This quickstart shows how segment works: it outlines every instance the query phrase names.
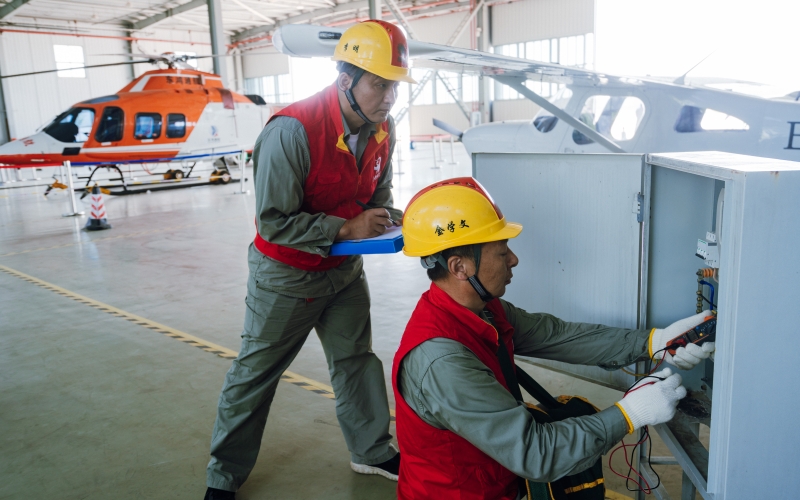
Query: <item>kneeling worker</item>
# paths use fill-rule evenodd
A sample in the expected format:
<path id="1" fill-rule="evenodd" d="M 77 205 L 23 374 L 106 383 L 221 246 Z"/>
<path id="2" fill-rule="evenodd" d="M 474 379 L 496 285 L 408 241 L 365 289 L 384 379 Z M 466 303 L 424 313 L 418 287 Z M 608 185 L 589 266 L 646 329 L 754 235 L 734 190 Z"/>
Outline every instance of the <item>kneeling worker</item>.
<path id="1" fill-rule="evenodd" d="M 511 394 L 500 359 L 510 353 L 613 369 L 653 355 L 659 359 L 668 340 L 702 322 L 707 313 L 682 320 L 663 330 L 632 330 L 592 324 L 566 322 L 547 314 L 531 314 L 501 299 L 519 260 L 506 243 L 521 233 L 522 225 L 506 221 L 487 193 L 473 178 L 460 178 L 440 182 L 421 191 L 412 199 L 404 215 L 404 254 L 421 258 L 433 284 L 421 297 L 403 335 L 393 366 L 398 441 L 402 455 L 397 496 L 402 499 L 518 499 L 528 494 L 519 486 L 518 477 L 537 482 L 549 482 L 587 469 L 626 435 L 643 426 L 666 422 L 673 417 L 678 402 L 686 393 L 679 376 L 667 369 L 655 374 L 661 379 L 628 394 L 614 406 L 594 414 L 550 423 L 537 424 L 528 408 Z M 685 369 L 696 365 L 713 351 L 713 344 L 678 349 L 674 357 L 666 353 L 667 361 Z"/>
<path id="2" fill-rule="evenodd" d="M 335 82 L 320 93 L 291 105 L 272 117 L 258 138 L 253 152 L 257 234 L 249 249 L 249 275 L 241 350 L 228 372 L 219 399 L 208 468 L 206 500 L 232 500 L 255 466 L 272 401 L 282 375 L 301 349 L 312 328 L 316 331 L 323 346 L 336 398 L 336 414 L 351 456 L 351 468 L 358 473 L 376 474 L 396 481 L 400 459 L 389 434 L 390 414 L 382 363 L 372 350 L 370 299 L 361 256 L 329 256 L 330 247 L 335 241 L 373 237 L 384 233 L 403 213 L 393 207 L 391 162 L 395 141 L 394 123 L 388 114 L 396 100 L 399 81 L 410 82 L 406 37 L 396 26 L 380 21 L 368 21 L 351 26 L 341 37 L 333 55 L 340 74 Z"/>

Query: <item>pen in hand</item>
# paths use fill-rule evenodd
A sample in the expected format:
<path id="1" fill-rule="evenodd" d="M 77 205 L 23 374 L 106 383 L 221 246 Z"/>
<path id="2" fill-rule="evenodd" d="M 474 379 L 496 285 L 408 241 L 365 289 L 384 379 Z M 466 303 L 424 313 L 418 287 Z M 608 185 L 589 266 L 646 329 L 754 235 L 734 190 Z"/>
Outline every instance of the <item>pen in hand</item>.
<path id="1" fill-rule="evenodd" d="M 367 205 L 359 200 L 355 200 L 355 201 L 361 208 L 365 210 L 369 210 L 372 208 Z M 388 209 L 387 212 L 387 217 L 392 226 L 396 226 L 397 225 L 395 221 L 393 220 L 389 214 Z"/>

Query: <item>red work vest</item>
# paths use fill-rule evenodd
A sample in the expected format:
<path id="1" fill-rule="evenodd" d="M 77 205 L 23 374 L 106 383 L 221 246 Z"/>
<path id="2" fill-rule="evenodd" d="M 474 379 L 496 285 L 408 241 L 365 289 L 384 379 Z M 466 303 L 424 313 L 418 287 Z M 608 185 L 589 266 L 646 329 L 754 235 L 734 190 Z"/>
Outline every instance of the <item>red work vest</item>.
<path id="1" fill-rule="evenodd" d="M 344 140 L 344 130 L 337 88 L 335 84 L 312 96 L 293 104 L 274 115 L 270 121 L 277 116 L 288 116 L 297 119 L 303 126 L 307 135 L 310 157 L 310 168 L 304 184 L 303 202 L 300 211 L 312 214 L 322 213 L 346 219 L 352 219 L 364 210 L 355 202 L 369 203 L 389 157 L 388 121 L 378 125 L 377 130 L 369 140 L 361 159 L 362 171 L 359 172 L 355 156 L 350 151 Z M 345 256 L 325 257 L 271 243 L 263 239 L 257 232 L 254 243 L 257 249 L 265 255 L 281 262 L 306 271 L 325 271 L 337 267 L 345 260 Z"/>
<path id="2" fill-rule="evenodd" d="M 506 318 L 502 305 L 498 299 L 491 300 L 486 307 L 493 315 L 497 330 L 470 311 L 457 303 L 433 283 L 428 291 L 423 294 L 409 321 L 394 359 L 392 377 L 396 406 L 397 437 L 402 455 L 397 491 L 399 499 L 438 499 L 479 500 L 515 499 L 518 492 L 517 476 L 463 438 L 448 430 L 437 429 L 423 421 L 405 401 L 398 389 L 398 369 L 405 356 L 414 348 L 427 340 L 435 338 L 449 338 L 463 344 L 488 367 L 503 386 L 508 389 L 497 358 L 498 336 L 505 341 L 509 352 L 513 353 L 513 328 Z"/>

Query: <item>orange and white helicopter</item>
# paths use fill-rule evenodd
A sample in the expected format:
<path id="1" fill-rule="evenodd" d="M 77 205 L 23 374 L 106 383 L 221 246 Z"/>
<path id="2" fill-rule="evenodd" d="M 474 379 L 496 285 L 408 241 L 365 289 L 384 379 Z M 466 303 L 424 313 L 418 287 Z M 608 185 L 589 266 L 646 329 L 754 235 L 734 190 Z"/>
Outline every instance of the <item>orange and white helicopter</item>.
<path id="1" fill-rule="evenodd" d="M 91 99 L 76 104 L 56 117 L 53 121 L 34 134 L 0 146 L 0 167 L 24 168 L 61 165 L 65 160 L 75 165 L 89 165 L 95 167 L 87 182 L 87 187 L 100 167 L 118 170 L 124 189 L 128 191 L 119 165 L 134 163 L 168 163 L 173 167 L 163 174 L 165 179 L 179 180 L 190 177 L 194 159 L 220 157 L 209 179 L 213 183 L 228 183 L 231 179 L 225 158 L 238 158 L 240 151 L 251 152 L 257 137 L 274 110 L 259 96 L 247 96 L 236 93 L 224 87 L 219 76 L 195 70 L 186 63 L 187 59 L 199 57 L 166 53 L 160 56 L 139 55 L 147 60 L 114 64 L 164 63 L 166 68 L 148 71 L 135 79 L 115 94 Z M 44 71 L 3 77 L 8 78 L 49 72 Z"/>

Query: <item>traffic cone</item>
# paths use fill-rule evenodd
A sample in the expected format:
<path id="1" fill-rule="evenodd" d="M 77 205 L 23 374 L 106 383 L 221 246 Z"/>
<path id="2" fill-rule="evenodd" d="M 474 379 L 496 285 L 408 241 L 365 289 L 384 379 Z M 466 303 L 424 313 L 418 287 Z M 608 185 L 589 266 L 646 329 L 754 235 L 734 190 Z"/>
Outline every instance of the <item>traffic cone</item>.
<path id="1" fill-rule="evenodd" d="M 92 189 L 91 198 L 91 214 L 85 226 L 85 230 L 100 230 L 109 229 L 112 227 L 107 220 L 101 191 L 98 185 L 96 183 Z"/>

